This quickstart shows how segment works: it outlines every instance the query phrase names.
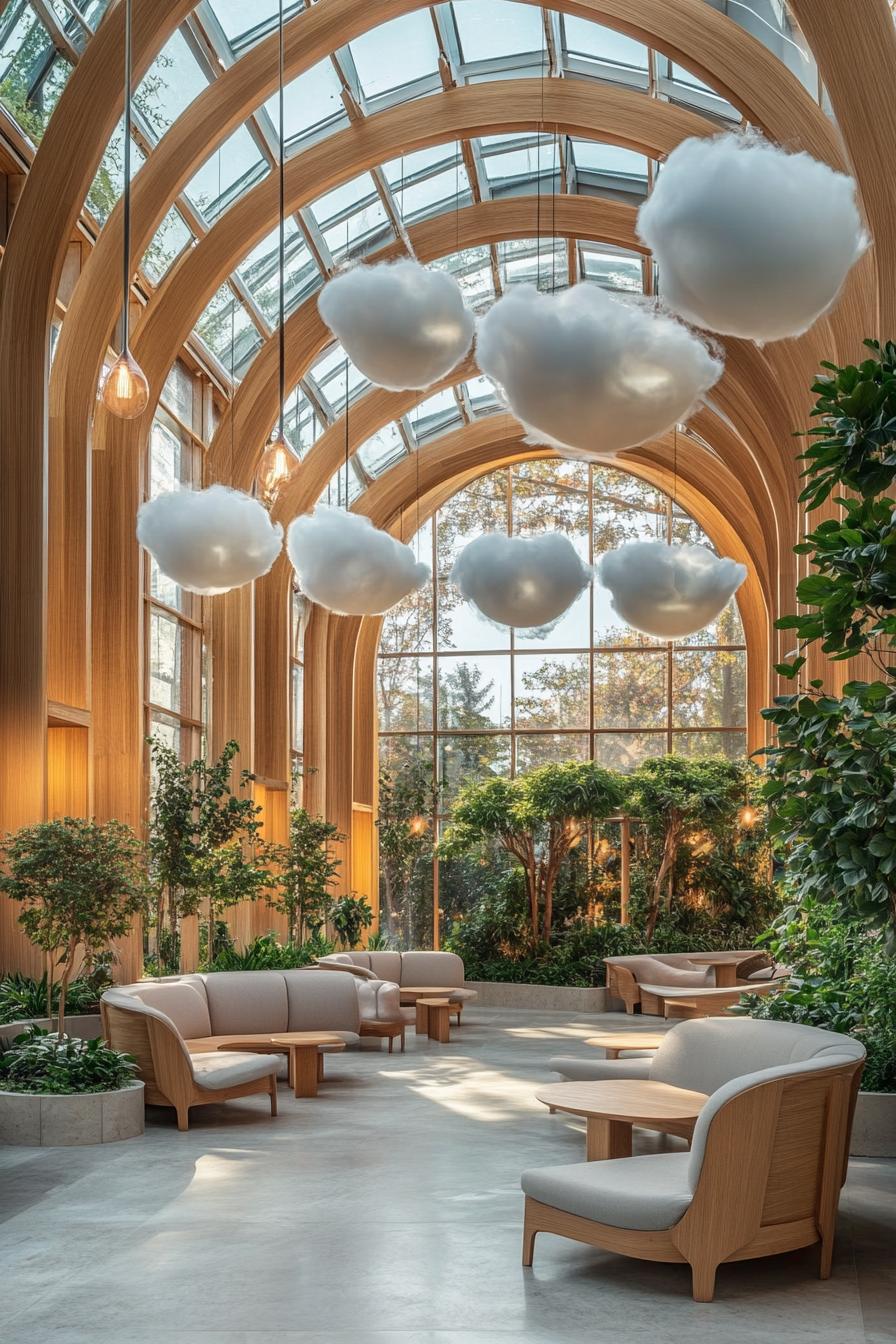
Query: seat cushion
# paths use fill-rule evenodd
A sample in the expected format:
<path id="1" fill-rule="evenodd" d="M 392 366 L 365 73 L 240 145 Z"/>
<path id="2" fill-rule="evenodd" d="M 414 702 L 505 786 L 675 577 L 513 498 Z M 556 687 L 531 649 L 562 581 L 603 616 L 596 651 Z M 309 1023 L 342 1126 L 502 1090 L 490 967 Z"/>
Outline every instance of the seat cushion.
<path id="1" fill-rule="evenodd" d="M 290 1029 L 287 991 L 283 972 L 278 971 L 211 972 L 204 977 L 211 1021 L 211 1031 L 203 1034 L 226 1035 L 241 1032 L 256 1033 L 285 1031 Z M 327 978 L 337 981 L 336 975 Z"/>
<path id="2" fill-rule="evenodd" d="M 212 1090 L 224 1089 L 263 1078 L 272 1074 L 276 1075 L 282 1062 L 280 1056 L 245 1052 L 217 1051 L 190 1056 L 194 1079 L 198 1086 Z"/>
<path id="3" fill-rule="evenodd" d="M 462 959 L 455 954 L 445 952 L 423 951 L 412 951 L 401 954 L 401 978 L 399 982 L 402 986 L 462 987 L 464 983 L 464 965 Z"/>
<path id="4" fill-rule="evenodd" d="M 128 987 L 128 993 L 149 1006 L 157 1009 L 169 1018 L 183 1038 L 204 1037 L 212 1034 L 211 1020 L 205 989 L 201 982 L 169 981 L 161 983 L 147 982 Z"/>
<path id="5" fill-rule="evenodd" d="M 365 954 L 370 968 L 379 978 L 385 980 L 400 984 L 401 980 L 402 954 L 397 951 L 375 951 Z"/>
<path id="6" fill-rule="evenodd" d="M 689 1153 L 675 1153 L 644 1156 L 533 1169 L 523 1172 L 521 1186 L 526 1195 L 553 1208 L 609 1226 L 637 1230 L 660 1230 L 672 1227 L 681 1219 L 692 1199 L 688 1176 Z"/>
<path id="7" fill-rule="evenodd" d="M 327 1031 L 351 1033 L 357 1038 L 361 1018 L 359 992 L 366 988 L 368 983 L 349 975 L 328 974 L 314 968 L 289 970 L 281 973 L 288 1001 L 288 1026 L 283 1029 L 291 1031 Z"/>
<path id="8" fill-rule="evenodd" d="M 316 961 L 316 967 L 320 969 L 348 973 L 358 978 L 370 981 L 378 979 L 376 973 L 368 968 L 333 958 L 326 957 Z"/>
<path id="9" fill-rule="evenodd" d="M 602 1081 L 622 1079 L 648 1079 L 650 1075 L 650 1061 L 653 1057 L 654 1051 L 632 1051 L 622 1058 L 614 1060 L 593 1056 L 555 1056 L 548 1061 L 548 1067 L 567 1079 L 573 1081 Z"/>

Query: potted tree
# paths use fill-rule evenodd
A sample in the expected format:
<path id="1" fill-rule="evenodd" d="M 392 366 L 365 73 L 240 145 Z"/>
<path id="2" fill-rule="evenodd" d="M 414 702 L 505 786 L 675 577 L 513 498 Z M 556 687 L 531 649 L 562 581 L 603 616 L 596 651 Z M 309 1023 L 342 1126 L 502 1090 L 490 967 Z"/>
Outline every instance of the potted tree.
<path id="1" fill-rule="evenodd" d="M 26 827 L 7 838 L 0 849 L 8 870 L 0 875 L 0 890 L 22 906 L 18 922 L 46 957 L 49 1010 L 58 973 L 58 1006 L 54 1032 L 34 1027 L 16 1038 L 0 1059 L 0 1139 L 21 1144 L 79 1144 L 117 1140 L 143 1132 L 143 1084 L 133 1079 L 133 1062 L 98 1039 L 83 1041 L 65 1033 L 66 994 L 80 951 L 93 955 L 127 932 L 135 916 L 144 912 L 146 895 L 143 867 L 143 848 L 129 828 L 116 821 L 103 822 L 67 817 Z"/>

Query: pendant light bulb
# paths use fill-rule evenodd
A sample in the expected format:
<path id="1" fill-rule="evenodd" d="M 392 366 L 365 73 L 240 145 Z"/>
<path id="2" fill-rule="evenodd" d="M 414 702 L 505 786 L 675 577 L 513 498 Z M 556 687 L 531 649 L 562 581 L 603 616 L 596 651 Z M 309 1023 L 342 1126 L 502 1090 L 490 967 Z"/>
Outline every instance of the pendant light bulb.
<path id="1" fill-rule="evenodd" d="M 286 484 L 293 478 L 300 463 L 283 438 L 277 425 L 273 430 L 259 463 L 255 478 L 257 495 L 268 508 L 273 506 Z"/>
<path id="2" fill-rule="evenodd" d="M 149 399 L 149 386 L 145 375 L 129 349 L 125 349 L 108 371 L 101 390 L 102 403 L 110 413 L 121 419 L 130 420 L 137 418 L 146 409 Z"/>

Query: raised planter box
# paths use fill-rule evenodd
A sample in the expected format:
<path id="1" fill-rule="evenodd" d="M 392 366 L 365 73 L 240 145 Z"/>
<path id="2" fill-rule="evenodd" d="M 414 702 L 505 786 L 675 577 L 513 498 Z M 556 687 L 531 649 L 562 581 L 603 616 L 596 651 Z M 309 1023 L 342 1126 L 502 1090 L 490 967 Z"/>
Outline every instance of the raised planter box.
<path id="1" fill-rule="evenodd" d="M 882 1093 L 860 1092 L 857 1099 L 850 1149 L 851 1156 L 883 1157 L 896 1157 L 896 1093 Z"/>
<path id="2" fill-rule="evenodd" d="M 608 1011 L 609 1001 L 606 989 L 602 987 L 589 988 L 541 985 L 507 982 L 477 982 L 467 980 L 466 986 L 477 991 L 477 1005 L 491 1008 L 532 1009 L 547 1011 L 565 1011 L 589 1013 L 596 1013 Z"/>
<path id="3" fill-rule="evenodd" d="M 56 1095 L 39 1095 L 0 1091 L 0 1143 L 27 1146 L 82 1146 L 116 1142 L 139 1136 L 144 1132 L 144 1083 L 135 1079 L 122 1089 L 111 1092 Z"/>
<path id="4" fill-rule="evenodd" d="M 83 1014 L 81 1015 L 66 1015 L 65 1022 L 66 1035 L 85 1040 L 95 1039 L 103 1034 L 100 1014 Z M 23 1034 L 30 1026 L 36 1026 L 45 1031 L 55 1030 L 55 1022 L 45 1018 L 33 1018 L 10 1023 L 0 1024 L 0 1043 L 14 1040 L 16 1036 Z"/>

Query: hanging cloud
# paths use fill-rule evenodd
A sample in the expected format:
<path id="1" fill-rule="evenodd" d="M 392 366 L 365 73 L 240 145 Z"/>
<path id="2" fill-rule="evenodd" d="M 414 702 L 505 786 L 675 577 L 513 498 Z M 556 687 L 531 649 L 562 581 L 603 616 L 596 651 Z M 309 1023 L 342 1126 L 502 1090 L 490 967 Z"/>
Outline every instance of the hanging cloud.
<path id="1" fill-rule="evenodd" d="M 717 617 L 747 576 L 747 568 L 729 558 L 718 558 L 706 547 L 698 545 L 668 545 L 662 542 L 634 542 L 604 554 L 597 565 L 598 579 L 611 592 L 613 609 L 628 625 L 645 634 L 662 639 L 684 638 L 702 629 Z"/>
<path id="2" fill-rule="evenodd" d="M 710 331 L 766 342 L 802 334 L 833 303 L 849 271 L 868 244 L 856 204 L 854 180 L 803 153 L 788 153 L 754 134 L 728 133 L 714 138 L 687 138 L 671 153 L 648 200 L 639 208 L 637 234 L 655 255 L 664 303 L 687 320 Z"/>
<path id="3" fill-rule="evenodd" d="M 369 518 L 325 505 L 318 505 L 312 514 L 299 516 L 290 524 L 287 535 L 287 550 L 303 592 L 308 598 L 335 613 L 353 615 L 375 615 L 383 613 L 428 581 L 431 569 L 417 561 L 411 548 L 373 526 Z"/>
<path id="4" fill-rule="evenodd" d="M 271 569 L 282 547 L 283 528 L 272 522 L 263 504 L 247 495 L 218 483 L 202 490 L 184 490 L 164 493 L 143 504 L 137 515 L 137 539 L 151 553 L 164 574 L 182 587 L 197 594 L 212 595 L 223 593 L 261 577 Z"/>
<path id="5" fill-rule="evenodd" d="M 612 454 L 655 438 L 686 417 L 721 375 L 723 364 L 689 328 L 644 302 L 613 297 L 596 284 L 582 283 L 555 295 L 543 295 L 532 285 L 515 285 L 493 306 L 480 323 L 476 354 L 480 369 L 499 386 L 510 410 L 528 429 L 531 441 L 549 444 L 568 456 L 590 458 L 597 454 Z"/>
<path id="6" fill-rule="evenodd" d="M 546 635 L 589 582 L 593 571 L 581 559 L 569 539 L 561 534 L 548 534 L 524 538 L 488 533 L 474 539 L 459 554 L 452 569 L 451 580 L 465 598 L 493 623 Z"/>
<path id="7" fill-rule="evenodd" d="M 322 320 L 341 343 L 355 366 L 374 384 L 392 390 L 424 389 L 451 371 L 469 350 L 474 332 L 474 316 L 465 306 L 457 281 L 445 271 L 430 270 L 413 260 L 404 259 L 393 262 L 356 266 L 333 278 L 323 287 L 317 303 Z"/>

